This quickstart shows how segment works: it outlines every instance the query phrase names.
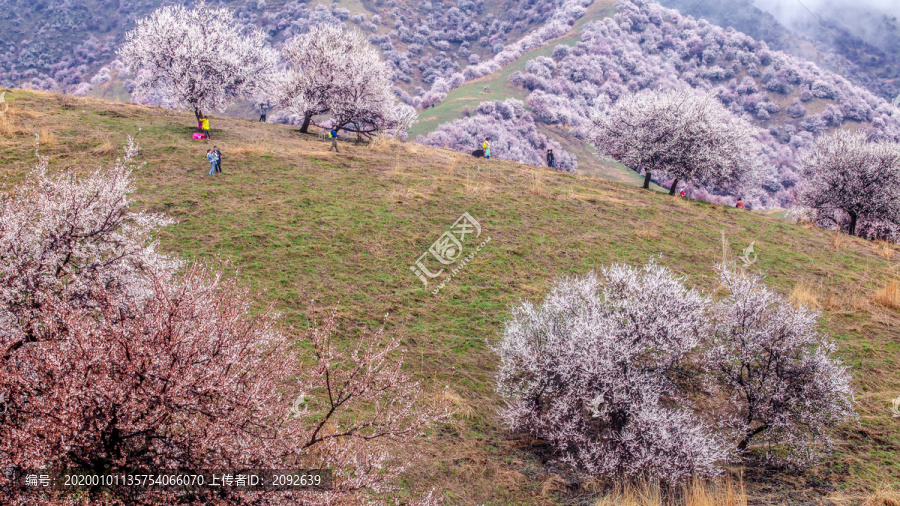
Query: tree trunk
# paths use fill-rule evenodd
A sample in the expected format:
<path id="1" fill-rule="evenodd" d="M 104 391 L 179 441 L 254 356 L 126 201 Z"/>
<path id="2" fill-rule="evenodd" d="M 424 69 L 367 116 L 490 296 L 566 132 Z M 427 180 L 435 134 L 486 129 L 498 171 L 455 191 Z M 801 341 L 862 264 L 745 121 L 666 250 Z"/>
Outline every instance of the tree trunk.
<path id="1" fill-rule="evenodd" d="M 651 171 L 647 169 L 643 186 L 643 189 L 649 189 L 650 182 L 651 176 Z"/>
<path id="2" fill-rule="evenodd" d="M 194 113 L 195 111 L 195 116 L 198 121 L 202 118 L 203 115 L 201 110 L 199 108 L 195 108 Z"/>
<path id="3" fill-rule="evenodd" d="M 742 452 L 745 451 L 751 439 L 758 434 L 768 429 L 770 427 L 766 424 L 765 424 L 747 433 L 742 440 L 738 445 L 738 450 Z"/>
<path id="4" fill-rule="evenodd" d="M 300 129 L 301 134 L 302 133 L 308 133 L 308 129 L 311 122 L 312 115 L 305 115 L 303 124 L 302 125 Z"/>
<path id="5" fill-rule="evenodd" d="M 671 196 L 675 195 L 676 189 L 678 185 L 679 180 L 677 177 L 673 182 L 670 189 L 669 194 Z"/>
<path id="6" fill-rule="evenodd" d="M 856 235 L 857 218 L 858 218 L 857 214 L 852 212 L 849 213 L 850 217 L 849 234 L 852 235 Z"/>

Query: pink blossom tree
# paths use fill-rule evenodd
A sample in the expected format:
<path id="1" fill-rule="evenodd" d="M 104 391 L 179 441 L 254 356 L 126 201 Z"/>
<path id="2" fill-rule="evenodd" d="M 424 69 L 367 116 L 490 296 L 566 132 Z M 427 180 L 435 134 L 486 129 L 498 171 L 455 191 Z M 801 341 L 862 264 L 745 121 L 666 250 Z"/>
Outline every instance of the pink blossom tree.
<path id="1" fill-rule="evenodd" d="M 653 262 L 641 268 L 618 266 L 603 269 L 603 281 L 592 274 L 558 281 L 540 306 L 525 302 L 514 308 L 495 351 L 501 356 L 496 389 L 507 403 L 500 416 L 511 429 L 549 442 L 561 462 L 587 474 L 652 478 L 675 483 L 695 475 L 715 475 L 728 458 L 744 459 L 752 443 L 761 438 L 776 451 L 767 456 L 797 463 L 811 462 L 828 442 L 827 430 L 855 416 L 849 370 L 842 365 L 828 336 L 819 329 L 817 314 L 805 307 L 795 308 L 782 296 L 762 284 L 761 278 L 722 267 L 718 270 L 727 295 L 717 300 L 685 286 L 683 281 Z"/>
<path id="2" fill-rule="evenodd" d="M 417 117 L 414 108 L 400 102 L 394 91 L 390 80 L 392 72 L 377 50 L 359 30 L 326 24 L 313 27 L 309 33 L 297 37 L 288 42 L 281 51 L 283 56 L 291 66 L 279 80 L 278 95 L 286 110 L 303 118 L 301 132 L 305 132 L 316 116 L 330 113 L 332 126 L 339 130 L 344 129 L 363 135 L 371 135 L 380 131 L 392 133 L 405 132 Z"/>
<path id="3" fill-rule="evenodd" d="M 198 264 L 184 267 L 180 261 L 157 253 L 153 237 L 170 220 L 158 215 L 129 211 L 129 158 L 107 172 L 97 171 L 80 180 L 70 172 L 51 178 L 43 162 L 19 191 L 0 200 L 0 270 L 0 390 L 7 402 L 0 426 L 0 466 L 23 468 L 77 467 L 100 473 L 129 469 L 228 469 L 333 468 L 334 490 L 302 494 L 305 505 L 358 502 L 370 491 L 384 491 L 405 466 L 394 460 L 390 449 L 419 435 L 424 426 L 447 415 L 445 407 L 421 402 L 422 389 L 401 371 L 399 340 L 375 331 L 347 348 L 332 342 L 338 328 L 335 313 L 305 335 L 305 347 L 280 330 L 271 311 L 251 317 L 251 297 L 246 287 Z M 90 500 L 132 504 L 177 503 L 185 500 L 231 504 L 258 503 L 259 495 L 211 489 L 187 492 L 121 487 L 87 491 Z M 0 489 L 19 504 L 66 503 L 70 498 L 63 491 L 39 496 L 13 494 L 10 483 L 0 482 Z M 275 502 L 295 497 L 280 491 L 268 499 Z"/>
<path id="4" fill-rule="evenodd" d="M 849 370 L 834 356 L 836 348 L 827 335 L 819 330 L 817 313 L 806 306 L 796 308 L 785 298 L 764 285 L 760 276 L 740 272 L 732 268 L 720 267 L 720 282 L 728 294 L 715 305 L 715 326 L 705 358 L 706 364 L 722 395 L 724 410 L 720 415 L 726 422 L 727 429 L 734 431 L 738 452 L 744 452 L 755 438 L 764 440 L 773 448 L 787 453 L 787 459 L 798 463 L 809 462 L 814 458 L 818 449 L 829 444 L 828 429 L 855 416 Z"/>

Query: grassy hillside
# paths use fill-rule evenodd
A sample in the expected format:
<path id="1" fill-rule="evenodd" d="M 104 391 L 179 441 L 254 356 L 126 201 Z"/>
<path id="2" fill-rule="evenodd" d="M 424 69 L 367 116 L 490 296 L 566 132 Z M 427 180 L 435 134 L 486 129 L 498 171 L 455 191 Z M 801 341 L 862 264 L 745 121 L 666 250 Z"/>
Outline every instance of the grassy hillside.
<path id="1" fill-rule="evenodd" d="M 550 56 L 556 46 L 563 44 L 574 46 L 580 38 L 585 25 L 613 14 L 615 9 L 615 0 L 599 0 L 588 6 L 586 14 L 577 21 L 570 32 L 563 36 L 549 41 L 543 46 L 527 53 L 492 74 L 470 81 L 451 91 L 441 103 L 420 113 L 419 120 L 410 131 L 410 138 L 431 133 L 444 123 L 460 118 L 464 109 L 472 110 L 482 102 L 512 98 L 525 101 L 530 91 L 508 83 L 509 76 L 518 71 L 524 72 L 528 61 L 540 56 Z M 579 164 L 578 173 L 633 185 L 643 185 L 643 177 L 619 163 L 612 162 L 600 156 L 583 143 L 570 137 L 564 127 L 552 127 L 537 121 L 536 126 L 540 132 L 560 142 L 566 150 L 571 152 L 577 157 Z"/>
<path id="2" fill-rule="evenodd" d="M 33 133 L 42 135 L 41 153 L 50 156 L 52 168 L 109 166 L 127 135 L 135 135 L 142 148 L 142 167 L 134 172 L 136 207 L 168 213 L 179 221 L 161 236 L 165 250 L 224 267 L 258 290 L 260 307 L 273 302 L 284 315 L 282 324 L 301 328 L 337 307 L 346 341 L 386 323 L 386 332 L 401 335 L 408 349 L 407 366 L 430 392 L 449 386 L 459 411 L 452 423 L 434 430 L 415 448 L 399 453 L 397 458 L 422 457 L 404 476 L 402 497 L 437 488 L 450 504 L 590 504 L 591 491 L 559 485 L 566 472 L 542 465 L 542 447 L 504 432 L 495 415 L 499 400 L 492 390 L 496 359 L 487 346 L 497 340 L 510 305 L 522 299 L 541 300 L 555 276 L 587 272 L 609 263 L 641 264 L 653 257 L 705 290 L 716 289 L 712 267 L 725 254 L 733 260 L 752 242 L 760 260 L 751 267 L 767 273 L 769 282 L 784 293 L 808 297 L 824 309 L 822 323 L 835 339 L 845 362 L 852 365 L 860 418 L 836 431 L 837 453 L 817 467 L 799 474 L 773 469 L 739 469 L 755 504 L 790 504 L 834 498 L 852 504 L 879 485 L 900 483 L 900 423 L 891 417 L 890 400 L 900 395 L 900 312 L 873 304 L 873 295 L 898 275 L 898 249 L 792 224 L 780 218 L 676 198 L 594 178 L 574 176 L 500 160 L 484 161 L 415 144 L 389 144 L 373 147 L 342 146 L 339 154 L 327 151 L 328 144 L 290 128 L 229 118 L 212 118 L 213 143 L 191 140 L 193 120 L 189 113 L 14 90 L 6 96 L 12 107 L 0 124 L 0 159 L 7 192 L 35 163 Z M 478 220 L 490 242 L 438 295 L 431 295 L 410 271 L 410 266 L 465 211 Z M 210 178 L 204 152 L 214 143 L 222 148 L 224 174 Z"/>

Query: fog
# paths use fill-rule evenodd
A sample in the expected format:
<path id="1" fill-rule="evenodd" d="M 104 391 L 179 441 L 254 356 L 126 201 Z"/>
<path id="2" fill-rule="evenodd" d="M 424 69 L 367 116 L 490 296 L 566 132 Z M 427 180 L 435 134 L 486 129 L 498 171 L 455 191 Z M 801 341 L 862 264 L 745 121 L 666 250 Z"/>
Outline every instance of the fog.
<path id="1" fill-rule="evenodd" d="M 786 26 L 799 29 L 818 24 L 810 11 L 818 17 L 844 27 L 852 33 L 873 45 L 885 48 L 886 39 L 896 37 L 896 33 L 887 33 L 883 16 L 890 18 L 900 18 L 900 1 L 896 0 L 804 0 L 800 1 L 796 0 L 752 0 L 754 5 L 770 13 Z"/>

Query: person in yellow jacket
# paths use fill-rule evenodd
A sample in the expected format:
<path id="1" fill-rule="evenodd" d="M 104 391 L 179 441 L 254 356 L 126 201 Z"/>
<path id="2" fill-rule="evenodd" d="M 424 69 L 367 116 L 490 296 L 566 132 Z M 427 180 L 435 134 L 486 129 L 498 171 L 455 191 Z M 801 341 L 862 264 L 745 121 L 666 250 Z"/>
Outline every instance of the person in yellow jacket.
<path id="1" fill-rule="evenodd" d="M 211 138 L 210 133 L 210 131 L 209 120 L 207 116 L 203 116 L 201 120 L 202 132 L 205 134 L 208 139 Z"/>
<path id="2" fill-rule="evenodd" d="M 489 159 L 491 155 L 490 147 L 491 145 L 489 139 L 486 138 L 483 143 L 482 146 L 484 153 L 484 158 Z"/>

